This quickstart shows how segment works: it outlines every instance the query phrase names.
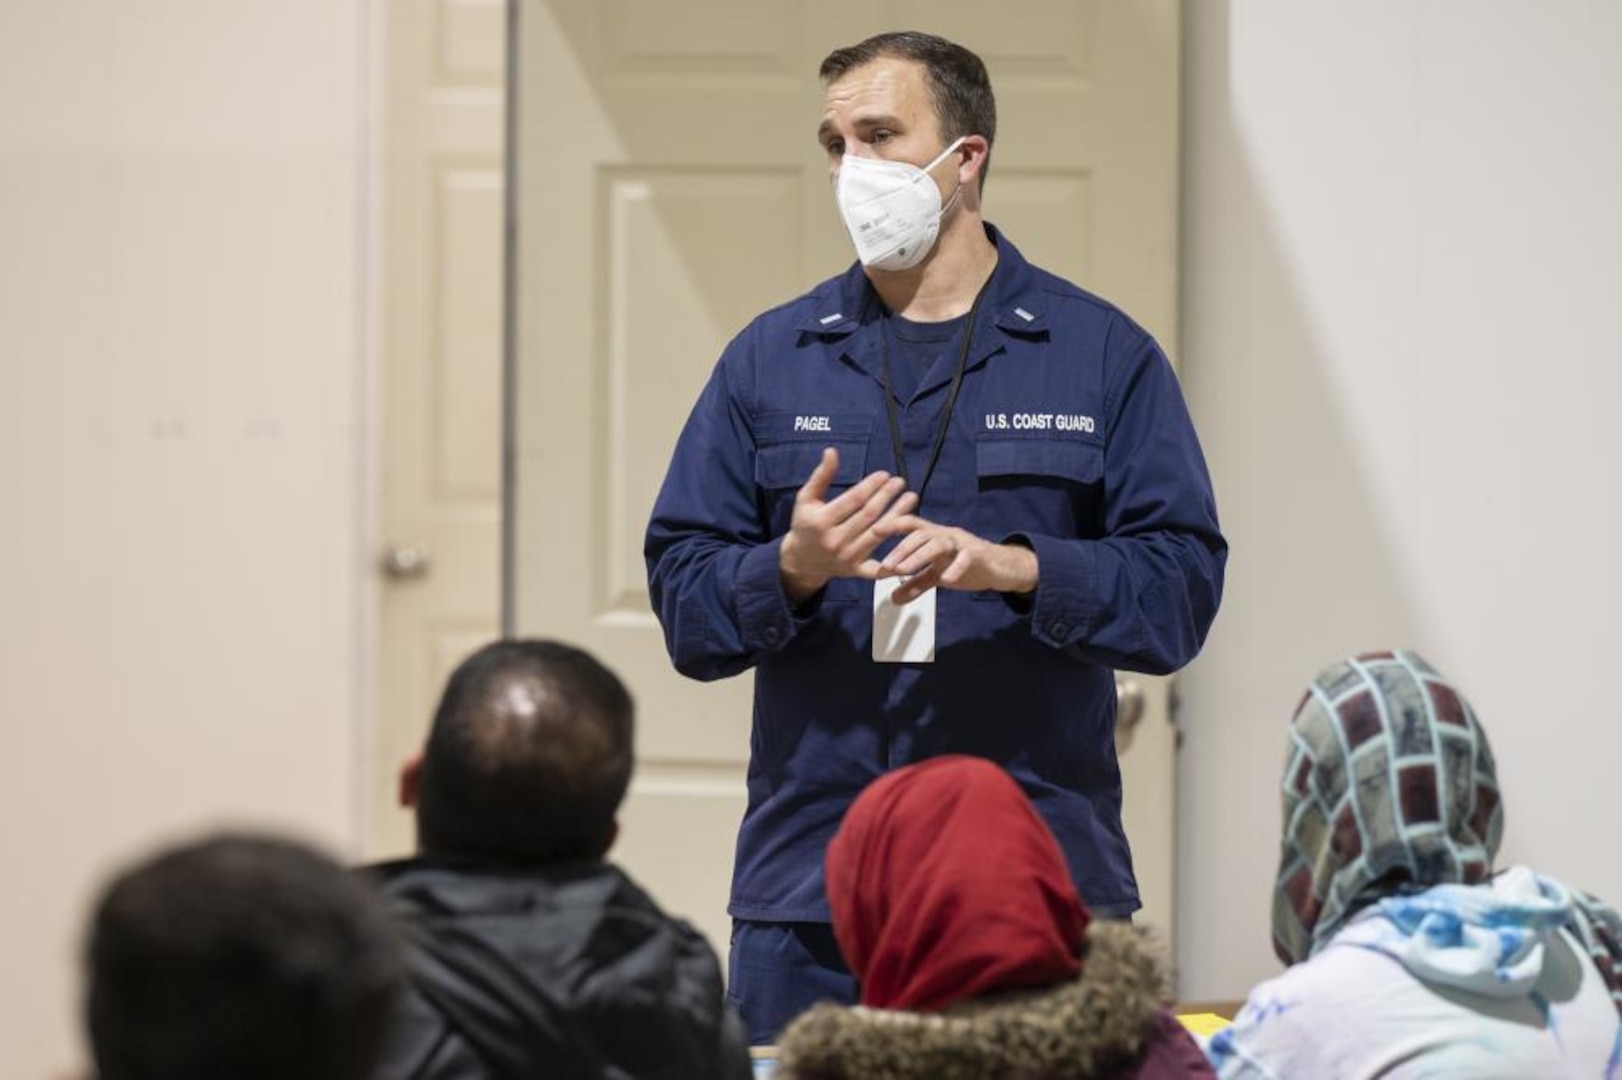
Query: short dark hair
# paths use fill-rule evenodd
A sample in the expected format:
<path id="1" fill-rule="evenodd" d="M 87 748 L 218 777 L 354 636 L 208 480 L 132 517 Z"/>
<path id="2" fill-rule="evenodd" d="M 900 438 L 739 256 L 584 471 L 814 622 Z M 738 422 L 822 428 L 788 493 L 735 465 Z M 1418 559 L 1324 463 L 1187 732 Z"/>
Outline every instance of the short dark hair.
<path id="1" fill-rule="evenodd" d="M 450 677 L 434 719 L 423 761 L 417 808 L 419 842 L 428 854 L 480 856 L 523 861 L 559 861 L 594 858 L 604 853 L 613 835 L 615 815 L 628 787 L 633 763 L 634 701 L 620 680 L 587 652 L 555 641 L 507 640 L 489 644 L 464 661 Z"/>
<path id="2" fill-rule="evenodd" d="M 329 858 L 295 842 L 260 836 L 226 834 L 168 850 L 122 873 L 107 886 L 95 910 L 88 933 L 86 1023 L 99 1080 L 364 1080 L 375 1070 L 403 971 L 394 934 L 372 888 Z"/>
<path id="3" fill-rule="evenodd" d="M 918 62 L 923 68 L 943 141 L 947 144 L 962 136 L 976 134 L 984 137 L 989 145 L 996 141 L 996 105 L 987 69 L 976 53 L 947 39 L 920 31 L 895 31 L 877 34 L 856 44 L 834 50 L 821 63 L 818 74 L 826 86 L 855 69 L 887 56 Z M 979 175 L 982 189 L 989 169 L 989 156 Z"/>

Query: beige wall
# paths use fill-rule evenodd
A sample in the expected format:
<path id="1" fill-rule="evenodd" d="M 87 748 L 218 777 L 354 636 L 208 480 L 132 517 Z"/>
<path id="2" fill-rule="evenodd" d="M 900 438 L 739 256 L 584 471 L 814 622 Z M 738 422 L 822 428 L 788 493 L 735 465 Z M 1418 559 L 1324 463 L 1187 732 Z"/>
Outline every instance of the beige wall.
<path id="1" fill-rule="evenodd" d="M 1622 576 L 1616 553 L 1622 507 L 1613 431 L 1622 389 L 1622 323 L 1615 314 L 1622 277 L 1622 145 L 1622 7 L 1615 4 L 1380 0 L 1358 4 L 1201 0 L 1186 7 L 1184 369 L 1234 548 L 1225 606 L 1206 652 L 1184 681 L 1179 955 L 1184 994 L 1225 997 L 1276 971 L 1266 936 L 1284 727 L 1306 681 L 1321 664 L 1352 650 L 1409 643 L 1455 677 L 1473 699 L 1498 753 L 1508 824 L 1505 857 L 1622 900 L 1622 860 L 1611 853 L 1610 794 L 1622 744 L 1611 678 L 1622 650 Z"/>
<path id="2" fill-rule="evenodd" d="M 359 835 L 362 471 L 365 432 L 362 214 L 367 154 L 366 0 L 8 0 L 0 6 L 0 575 L 0 940 L 0 1076 L 37 1078 L 76 1062 L 74 961 L 83 904 L 105 869 L 155 841 L 220 821 L 267 822 L 349 848 Z"/>

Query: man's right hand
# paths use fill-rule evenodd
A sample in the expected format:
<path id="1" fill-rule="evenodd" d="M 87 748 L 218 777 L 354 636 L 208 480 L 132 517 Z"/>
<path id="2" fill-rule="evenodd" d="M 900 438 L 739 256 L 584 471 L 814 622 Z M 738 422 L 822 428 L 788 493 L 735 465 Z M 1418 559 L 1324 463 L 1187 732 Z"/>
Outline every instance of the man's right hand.
<path id="1" fill-rule="evenodd" d="M 802 603 L 836 577 L 875 579 L 883 575 L 880 564 L 871 555 L 885 537 L 874 532 L 874 524 L 888 517 L 910 513 L 918 501 L 915 493 L 904 492 L 905 482 L 882 471 L 872 473 L 834 499 L 824 500 L 838 469 L 838 452 L 830 447 L 823 450 L 821 461 L 797 493 L 790 528 L 780 546 L 780 571 L 787 595 L 795 603 Z"/>

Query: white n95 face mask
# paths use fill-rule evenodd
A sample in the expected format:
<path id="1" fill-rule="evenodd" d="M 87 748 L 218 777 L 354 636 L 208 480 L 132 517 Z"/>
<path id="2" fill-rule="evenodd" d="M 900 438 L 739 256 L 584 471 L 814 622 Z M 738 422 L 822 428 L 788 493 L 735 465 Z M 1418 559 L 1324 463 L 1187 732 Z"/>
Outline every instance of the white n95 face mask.
<path id="1" fill-rule="evenodd" d="M 842 160 L 834 181 L 837 205 L 863 266 L 880 270 L 906 270 L 918 264 L 935 245 L 944 211 L 938 187 L 928 173 L 961 145 L 966 137 L 959 137 L 923 168 L 908 163 L 847 155 Z M 960 187 L 951 197 L 956 200 Z"/>

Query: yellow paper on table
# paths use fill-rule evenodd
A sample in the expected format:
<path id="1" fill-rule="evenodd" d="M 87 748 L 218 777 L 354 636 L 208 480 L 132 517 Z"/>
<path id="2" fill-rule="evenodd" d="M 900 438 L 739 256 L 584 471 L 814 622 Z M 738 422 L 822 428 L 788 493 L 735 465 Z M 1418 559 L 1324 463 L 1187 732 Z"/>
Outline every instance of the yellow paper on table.
<path id="1" fill-rule="evenodd" d="M 770 1080 L 776 1071 L 777 1057 L 777 1047 L 750 1047 L 750 1054 L 752 1061 L 752 1075 L 755 1080 Z"/>
<path id="2" fill-rule="evenodd" d="M 1231 1025 L 1232 1021 L 1215 1013 L 1207 1012 L 1180 1014 L 1176 1018 L 1190 1033 L 1198 1038 L 1205 1039 Z"/>

